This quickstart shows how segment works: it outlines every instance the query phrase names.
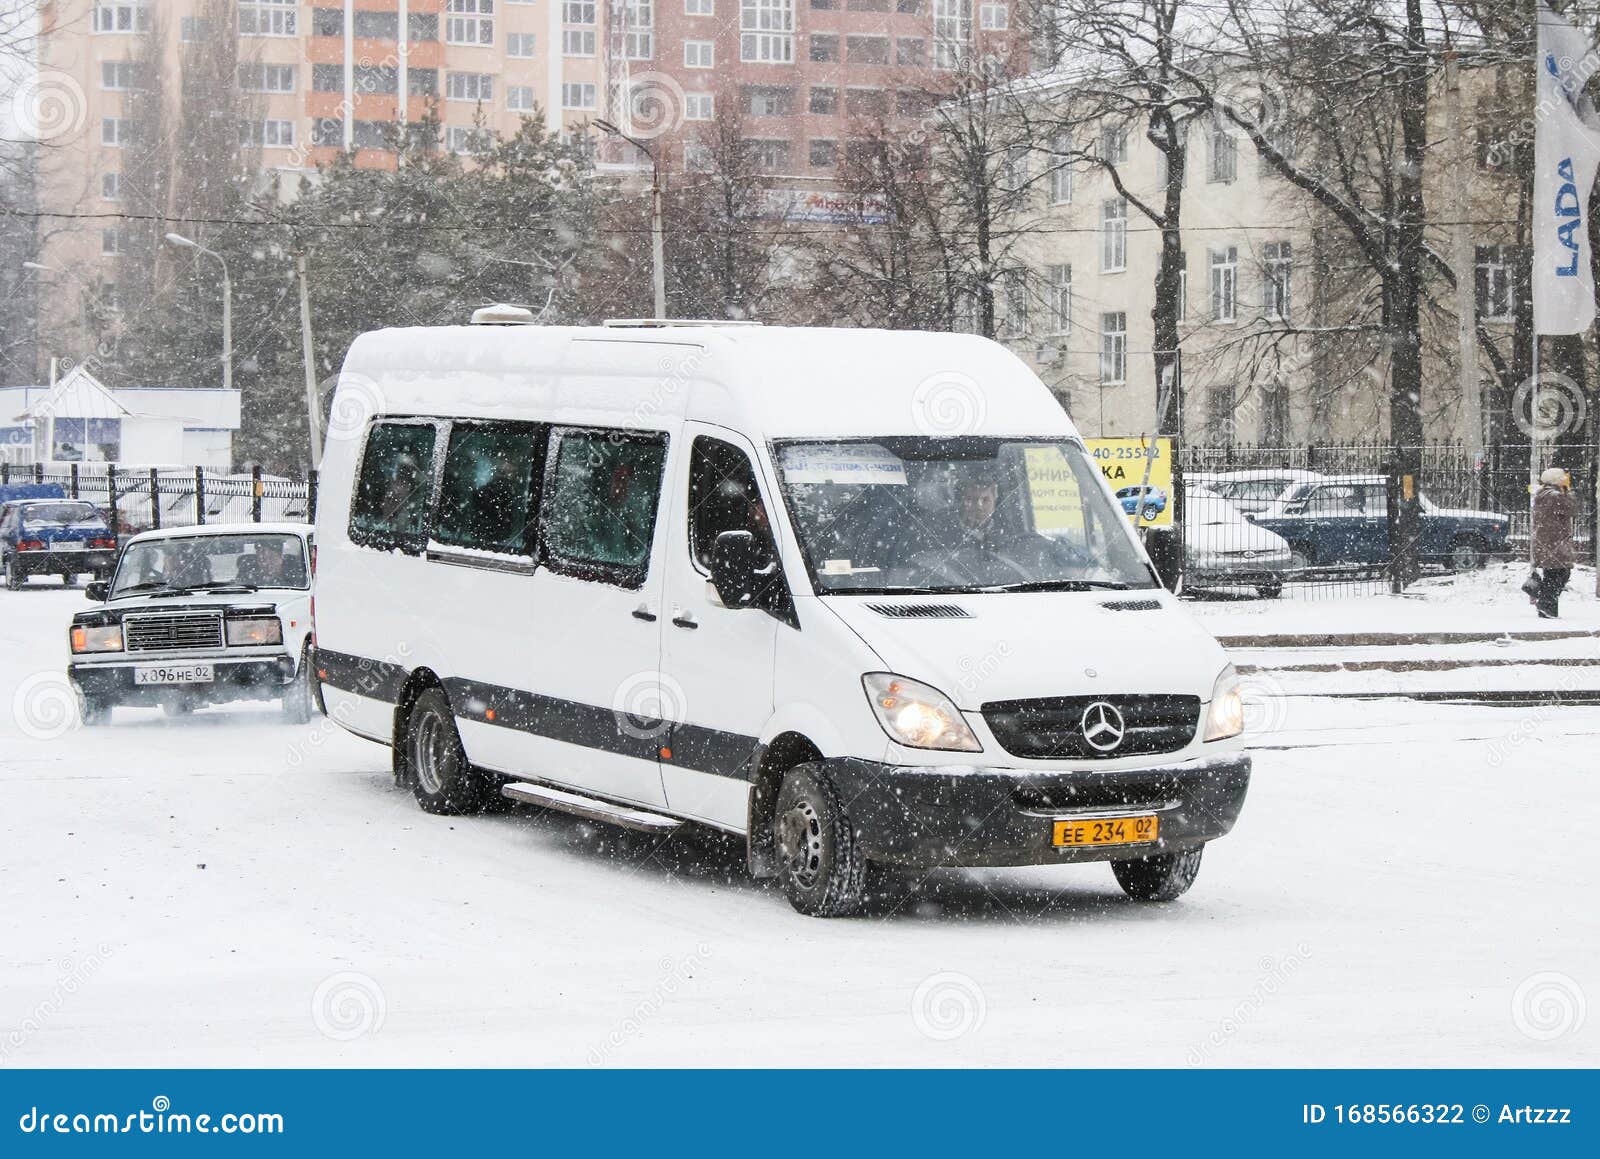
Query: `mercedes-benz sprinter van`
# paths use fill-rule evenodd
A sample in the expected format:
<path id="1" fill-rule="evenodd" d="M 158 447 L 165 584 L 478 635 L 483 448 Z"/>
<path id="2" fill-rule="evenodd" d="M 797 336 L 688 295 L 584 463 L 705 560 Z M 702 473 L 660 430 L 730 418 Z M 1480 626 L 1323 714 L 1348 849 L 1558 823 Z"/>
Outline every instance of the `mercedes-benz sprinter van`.
<path id="1" fill-rule="evenodd" d="M 497 794 L 646 831 L 704 824 L 746 838 L 752 872 L 777 877 L 801 913 L 842 916 L 862 907 L 872 866 L 1004 866 L 1109 861 L 1122 888 L 1139 900 L 1170 901 L 1193 883 L 1205 844 L 1231 830 L 1250 780 L 1238 681 L 1219 646 L 1160 585 L 1128 519 L 1056 398 L 1022 362 L 998 344 L 968 335 L 703 323 L 560 328 L 520 324 L 516 310 L 489 310 L 484 324 L 369 332 L 352 345 L 337 387 L 319 491 L 316 671 L 329 715 L 348 730 L 393 747 L 395 773 L 430 813 L 470 814 Z"/>

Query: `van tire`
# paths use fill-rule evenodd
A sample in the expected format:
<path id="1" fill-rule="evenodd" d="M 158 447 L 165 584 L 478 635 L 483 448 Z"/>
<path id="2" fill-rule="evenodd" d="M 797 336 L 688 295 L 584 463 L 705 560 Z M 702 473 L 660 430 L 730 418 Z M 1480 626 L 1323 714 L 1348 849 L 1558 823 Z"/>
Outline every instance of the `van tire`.
<path id="1" fill-rule="evenodd" d="M 867 898 L 867 861 L 833 783 L 817 764 L 801 764 L 787 772 L 780 788 L 772 823 L 780 879 L 791 905 L 802 914 L 819 917 L 849 916 L 860 911 Z"/>
<path id="2" fill-rule="evenodd" d="M 406 765 L 419 806 L 429 813 L 448 816 L 466 815 L 481 812 L 490 796 L 487 779 L 468 763 L 448 701 L 439 689 L 428 689 L 418 696 L 408 715 L 404 740 Z"/>
<path id="3" fill-rule="evenodd" d="M 1204 844 L 1191 849 L 1143 858 L 1112 861 L 1112 866 L 1117 882 L 1129 897 L 1141 902 L 1170 902 L 1181 896 L 1192 886 L 1199 872 L 1204 849 Z"/>

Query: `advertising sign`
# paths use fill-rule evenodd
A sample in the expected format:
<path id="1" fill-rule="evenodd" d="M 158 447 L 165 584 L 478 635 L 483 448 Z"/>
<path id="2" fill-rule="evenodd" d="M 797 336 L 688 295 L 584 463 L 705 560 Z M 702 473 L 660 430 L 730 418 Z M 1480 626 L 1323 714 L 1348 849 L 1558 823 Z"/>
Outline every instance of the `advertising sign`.
<path id="1" fill-rule="evenodd" d="M 1171 438 L 1139 438 L 1086 438 L 1085 443 L 1115 492 L 1126 514 L 1140 527 L 1172 527 L 1174 518 L 1174 492 L 1172 480 L 1173 442 Z"/>

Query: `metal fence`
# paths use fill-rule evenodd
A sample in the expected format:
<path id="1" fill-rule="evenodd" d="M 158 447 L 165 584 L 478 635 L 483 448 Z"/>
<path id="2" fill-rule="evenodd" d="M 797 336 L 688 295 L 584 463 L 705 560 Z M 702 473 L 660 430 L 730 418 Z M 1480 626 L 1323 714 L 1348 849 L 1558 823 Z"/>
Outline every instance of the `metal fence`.
<path id="1" fill-rule="evenodd" d="M 1381 441 L 1289 446 L 1184 445 L 1179 452 L 1184 491 L 1182 532 L 1187 592 L 1319 597 L 1395 589 L 1414 577 L 1398 575 L 1399 510 L 1407 497 L 1392 446 Z M 1414 485 L 1418 495 L 1417 554 L 1422 575 L 1472 570 L 1496 559 L 1527 557 L 1530 522 L 1530 480 L 1526 466 L 1500 466 L 1495 456 L 1478 456 L 1460 444 L 1432 443 L 1421 448 L 1421 472 Z M 1575 532 L 1581 555 L 1593 559 L 1595 510 L 1592 488 L 1578 488 L 1579 514 Z M 1567 448 L 1581 462 L 1592 462 L 1593 448 Z"/>
<path id="2" fill-rule="evenodd" d="M 231 473 L 207 469 L 133 468 L 89 462 L 48 469 L 43 464 L 19 465 L 0 464 L 0 485 L 34 484 L 59 486 L 69 498 L 89 500 L 105 511 L 114 533 L 121 537 L 152 529 L 203 524 L 254 522 L 307 522 L 315 509 L 317 480 L 315 471 L 305 481 L 264 474 L 259 468 L 247 473 Z"/>

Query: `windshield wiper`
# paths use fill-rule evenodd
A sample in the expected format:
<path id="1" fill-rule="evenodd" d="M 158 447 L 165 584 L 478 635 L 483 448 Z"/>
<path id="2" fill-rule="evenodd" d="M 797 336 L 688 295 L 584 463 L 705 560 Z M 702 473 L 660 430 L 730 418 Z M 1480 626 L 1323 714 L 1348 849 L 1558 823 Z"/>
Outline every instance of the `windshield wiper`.
<path id="1" fill-rule="evenodd" d="M 1070 580 L 1057 580 L 1031 581 L 1021 583 L 983 586 L 979 590 L 985 593 L 1014 592 L 1080 591 L 1099 590 L 1128 590 L 1131 585 L 1120 581 L 1076 579 Z"/>
<path id="2" fill-rule="evenodd" d="M 197 592 L 224 593 L 253 593 L 260 589 L 254 585 L 218 581 L 210 583 L 197 584 L 173 589 L 174 594 L 185 594 Z"/>
<path id="3" fill-rule="evenodd" d="M 119 598 L 126 595 L 145 593 L 153 593 L 157 591 L 165 592 L 174 590 L 164 581 L 145 581 L 140 583 L 128 586 L 117 590 L 114 594 L 114 598 Z"/>

